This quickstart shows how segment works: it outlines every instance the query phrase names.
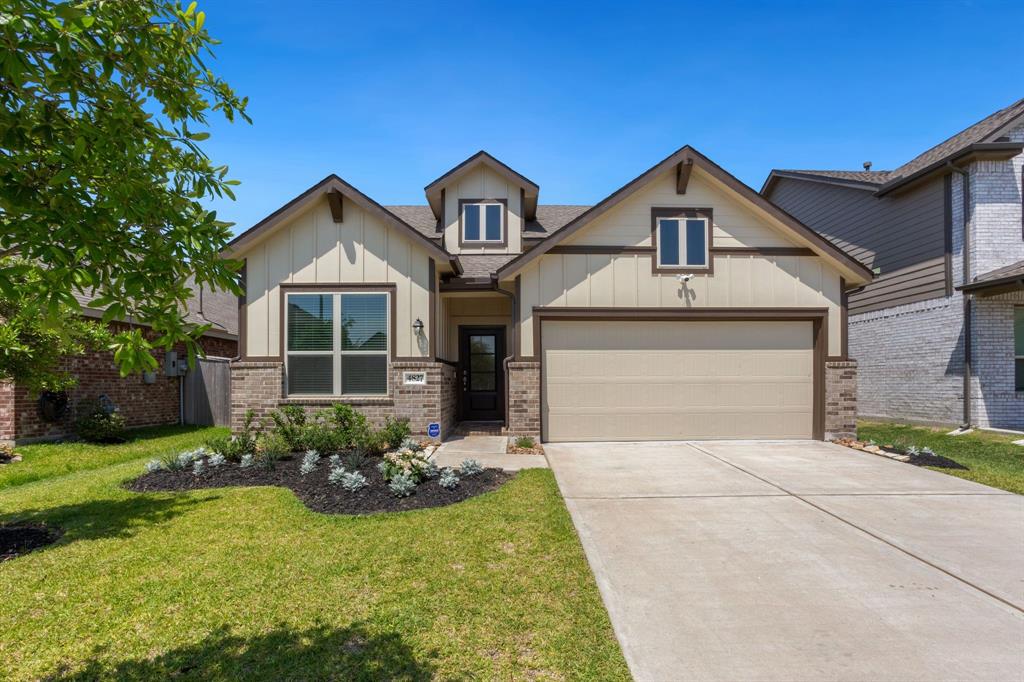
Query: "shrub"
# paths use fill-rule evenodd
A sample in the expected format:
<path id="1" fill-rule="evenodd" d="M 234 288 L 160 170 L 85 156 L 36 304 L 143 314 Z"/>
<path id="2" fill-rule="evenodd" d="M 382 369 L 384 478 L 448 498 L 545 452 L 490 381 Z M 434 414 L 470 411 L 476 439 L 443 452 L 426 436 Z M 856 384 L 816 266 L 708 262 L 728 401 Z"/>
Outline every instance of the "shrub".
<path id="1" fill-rule="evenodd" d="M 276 432 L 262 433 L 257 437 L 255 445 L 255 461 L 266 469 L 273 469 L 278 461 L 287 456 L 290 452 L 290 448 L 285 438 Z"/>
<path id="2" fill-rule="evenodd" d="M 367 486 L 368 484 L 366 477 L 358 471 L 354 471 L 350 472 L 345 472 L 341 477 L 341 487 L 349 492 L 355 492 Z"/>
<path id="3" fill-rule="evenodd" d="M 428 460 L 423 472 L 424 478 L 428 479 L 432 479 L 438 477 L 440 473 L 440 470 L 436 463 L 433 459 Z"/>
<path id="4" fill-rule="evenodd" d="M 163 463 L 164 468 L 170 471 L 180 471 L 186 469 L 196 461 L 205 456 L 206 452 L 202 447 L 194 450 L 169 455 L 164 458 Z"/>
<path id="5" fill-rule="evenodd" d="M 353 409 L 349 404 L 333 404 L 326 420 L 331 423 L 338 436 L 339 444 L 341 449 L 348 448 L 356 444 L 365 433 L 371 430 L 366 417 Z"/>
<path id="6" fill-rule="evenodd" d="M 342 467 L 341 456 L 337 454 L 329 456 L 329 467 L 333 469 L 334 468 Z"/>
<path id="7" fill-rule="evenodd" d="M 417 440 L 411 437 L 405 437 L 401 443 L 399 449 L 408 450 L 415 452 L 419 452 L 425 449 L 423 445 Z"/>
<path id="8" fill-rule="evenodd" d="M 375 431 L 367 425 L 365 429 L 354 435 L 353 448 L 369 455 L 380 455 L 389 450 L 385 435 L 382 431 Z"/>
<path id="9" fill-rule="evenodd" d="M 240 462 L 244 455 L 254 453 L 256 437 L 259 433 L 259 429 L 254 428 L 255 414 L 253 410 L 248 410 L 245 415 L 241 431 L 238 435 L 213 437 L 205 442 L 205 447 L 212 452 L 223 456 L 227 461 Z"/>
<path id="10" fill-rule="evenodd" d="M 388 486 L 391 493 L 397 497 L 406 497 L 412 494 L 416 486 L 416 482 L 410 473 L 403 472 L 397 474 L 392 477 Z"/>
<path id="11" fill-rule="evenodd" d="M 315 450 L 307 450 L 303 458 L 300 468 L 300 474 L 303 476 L 307 475 L 315 470 L 320 459 L 319 453 Z"/>
<path id="12" fill-rule="evenodd" d="M 400 447 L 405 439 L 410 435 L 411 431 L 408 419 L 395 419 L 388 416 L 383 427 L 380 431 L 385 446 L 390 449 L 396 449 Z"/>
<path id="13" fill-rule="evenodd" d="M 441 470 L 438 483 L 443 489 L 452 490 L 458 486 L 460 479 L 452 468 L 446 467 Z"/>
<path id="14" fill-rule="evenodd" d="M 204 471 L 204 461 L 201 459 L 196 459 L 193 464 L 192 469 L 194 475 L 197 476 L 201 475 Z"/>
<path id="15" fill-rule="evenodd" d="M 215 453 L 209 456 L 208 461 L 209 465 L 214 468 L 218 467 L 222 465 L 227 461 L 225 457 L 219 453 Z"/>
<path id="16" fill-rule="evenodd" d="M 296 451 L 302 449 L 303 433 L 306 422 L 306 414 L 303 408 L 297 405 L 287 405 L 269 413 L 269 417 L 274 424 L 273 432 L 286 440 L 289 451 Z"/>
<path id="17" fill-rule="evenodd" d="M 162 470 L 164 467 L 162 462 L 158 459 L 151 459 L 146 463 L 145 468 L 146 472 L 150 473 Z"/>
<path id="18" fill-rule="evenodd" d="M 390 481 L 400 475 L 408 475 L 415 483 L 419 483 L 426 478 L 431 462 L 421 454 L 407 450 L 386 454 L 378 467 L 385 480 Z"/>
<path id="19" fill-rule="evenodd" d="M 354 448 L 340 458 L 345 467 L 345 468 L 354 470 L 362 467 L 366 462 L 368 458 L 364 451 L 360 448 Z"/>
<path id="20" fill-rule="evenodd" d="M 335 485 L 341 482 L 347 472 L 342 466 L 336 466 L 329 469 L 328 482 Z"/>
<path id="21" fill-rule="evenodd" d="M 239 464 L 240 468 L 247 468 L 252 466 L 254 462 L 254 454 L 246 454 L 241 457 Z"/>
<path id="22" fill-rule="evenodd" d="M 83 401 L 78 408 L 78 416 L 75 426 L 76 432 L 79 437 L 88 442 L 103 443 L 124 442 L 125 418 L 116 412 L 109 412 L 97 401 Z"/>
<path id="23" fill-rule="evenodd" d="M 475 459 L 464 459 L 459 470 L 463 476 L 473 476 L 482 472 L 483 468 L 480 462 Z"/>
<path id="24" fill-rule="evenodd" d="M 522 449 L 533 449 L 535 446 L 535 442 L 533 438 L 529 436 L 518 436 L 514 442 L 516 447 Z"/>

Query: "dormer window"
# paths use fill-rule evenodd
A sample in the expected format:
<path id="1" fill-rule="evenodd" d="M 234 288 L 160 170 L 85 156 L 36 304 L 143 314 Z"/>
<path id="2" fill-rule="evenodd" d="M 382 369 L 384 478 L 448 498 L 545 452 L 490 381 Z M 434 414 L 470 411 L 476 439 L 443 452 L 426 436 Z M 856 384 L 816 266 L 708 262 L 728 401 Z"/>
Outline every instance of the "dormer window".
<path id="1" fill-rule="evenodd" d="M 654 271 L 683 272 L 712 272 L 712 267 L 710 254 L 712 235 L 712 218 L 710 209 L 694 209 L 654 208 L 652 212 L 652 241 L 656 249 L 654 267 Z"/>
<path id="2" fill-rule="evenodd" d="M 460 245 L 485 245 L 504 246 L 507 242 L 506 229 L 507 205 L 506 200 L 477 200 L 460 200 Z"/>

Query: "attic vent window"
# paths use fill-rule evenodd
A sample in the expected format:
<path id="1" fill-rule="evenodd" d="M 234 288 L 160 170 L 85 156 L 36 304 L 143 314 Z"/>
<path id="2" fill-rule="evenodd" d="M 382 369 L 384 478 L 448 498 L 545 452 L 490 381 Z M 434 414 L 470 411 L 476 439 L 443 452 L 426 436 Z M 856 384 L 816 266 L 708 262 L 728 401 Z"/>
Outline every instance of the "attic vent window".
<path id="1" fill-rule="evenodd" d="M 505 222 L 506 206 L 504 201 L 472 200 L 462 200 L 460 214 L 461 232 L 461 242 L 466 243 L 493 244 L 503 244 L 505 240 Z"/>
<path id="2" fill-rule="evenodd" d="M 712 236 L 711 231 L 712 221 L 710 209 L 688 209 L 656 208 L 652 211 L 652 239 L 656 250 L 654 270 L 674 272 L 711 272 L 710 252 Z"/>

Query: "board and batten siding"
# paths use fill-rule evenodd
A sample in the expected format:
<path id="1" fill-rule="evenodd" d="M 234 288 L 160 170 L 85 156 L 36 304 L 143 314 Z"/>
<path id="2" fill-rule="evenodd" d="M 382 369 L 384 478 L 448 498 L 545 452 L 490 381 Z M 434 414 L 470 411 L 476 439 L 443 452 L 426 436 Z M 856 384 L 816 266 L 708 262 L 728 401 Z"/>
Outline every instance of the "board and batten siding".
<path id="1" fill-rule="evenodd" d="M 522 249 L 521 233 L 522 227 L 521 188 L 484 165 L 481 165 L 445 187 L 445 248 L 449 253 L 486 254 L 521 253 Z M 507 244 L 503 246 L 476 246 L 460 247 L 459 199 L 503 199 L 507 201 Z"/>
<path id="2" fill-rule="evenodd" d="M 878 198 L 871 191 L 782 177 L 777 179 L 768 198 L 789 213 L 820 233 L 869 267 L 881 270 L 874 281 L 849 297 L 849 311 L 853 314 L 947 296 L 946 235 L 946 214 L 944 180 L 939 178 L 905 193 Z"/>
<path id="3" fill-rule="evenodd" d="M 388 226 L 347 200 L 344 205 L 344 222 L 334 223 L 326 197 L 238 256 L 246 259 L 245 352 L 247 357 L 279 356 L 280 352 L 280 284 L 335 284 L 358 283 L 395 285 L 394 354 L 400 357 L 428 357 L 428 327 L 421 338 L 415 338 L 412 326 L 417 317 L 427 326 L 430 318 L 430 255 L 415 243 L 399 228 Z"/>
<path id="4" fill-rule="evenodd" d="M 828 307 L 828 355 L 837 356 L 842 353 L 840 273 L 816 256 L 731 253 L 714 255 L 714 274 L 696 274 L 685 286 L 672 275 L 652 273 L 652 253 L 599 254 L 545 253 L 520 273 L 520 356 L 535 356 L 533 307 L 653 307 L 676 308 L 720 307 Z M 674 171 L 663 175 L 564 242 L 568 245 L 651 247 L 651 207 L 697 207 L 713 209 L 714 247 L 800 247 L 741 203 L 694 169 L 685 195 L 676 194 Z"/>

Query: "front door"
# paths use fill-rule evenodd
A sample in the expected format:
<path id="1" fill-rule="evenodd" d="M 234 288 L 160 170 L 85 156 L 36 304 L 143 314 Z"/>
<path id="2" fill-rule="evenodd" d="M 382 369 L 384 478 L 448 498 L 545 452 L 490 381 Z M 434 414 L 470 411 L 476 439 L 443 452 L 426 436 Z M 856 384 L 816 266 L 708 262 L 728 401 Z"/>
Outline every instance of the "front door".
<path id="1" fill-rule="evenodd" d="M 459 364 L 461 383 L 460 416 L 462 420 L 473 421 L 504 420 L 504 374 L 502 370 L 502 363 L 505 357 L 505 329 L 501 327 L 459 327 L 460 341 Z"/>

